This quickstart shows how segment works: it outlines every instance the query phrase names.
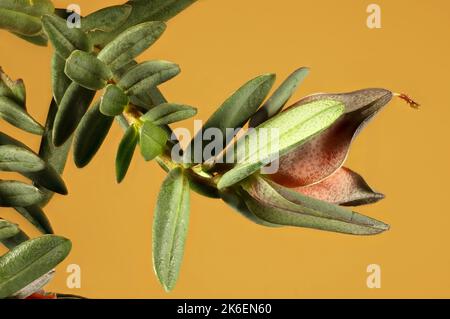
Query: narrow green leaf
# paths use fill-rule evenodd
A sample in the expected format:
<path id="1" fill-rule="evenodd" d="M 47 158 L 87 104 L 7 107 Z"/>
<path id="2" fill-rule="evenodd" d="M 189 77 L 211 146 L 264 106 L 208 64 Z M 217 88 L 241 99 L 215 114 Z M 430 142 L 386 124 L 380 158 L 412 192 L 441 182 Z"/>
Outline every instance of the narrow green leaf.
<path id="1" fill-rule="evenodd" d="M 159 280 L 167 292 L 173 289 L 178 278 L 184 251 L 184 247 L 189 223 L 189 183 L 186 177 L 184 176 L 181 168 L 176 168 L 169 173 L 162 185 L 157 201 L 154 213 L 153 232 L 153 261 L 154 269 Z"/>
<path id="2" fill-rule="evenodd" d="M 14 236 L 18 234 L 19 232 L 19 228 L 17 224 L 14 224 L 10 222 L 3 219 L 0 219 L 0 240 L 3 240 Z"/>
<path id="3" fill-rule="evenodd" d="M 236 158 L 238 162 L 235 167 L 223 175 L 218 184 L 218 188 L 222 188 L 230 186 L 244 179 L 272 161 L 301 145 L 327 128 L 343 114 L 345 106 L 339 102 L 331 100 L 322 100 L 306 104 L 301 107 L 292 108 L 285 111 L 265 122 L 245 136 L 237 143 Z"/>
<path id="4" fill-rule="evenodd" d="M 52 60 L 52 86 L 53 96 L 59 106 L 66 91 L 72 82 L 69 77 L 68 78 L 64 71 L 65 67 L 65 60 L 60 56 L 56 53 L 53 53 Z"/>
<path id="5" fill-rule="evenodd" d="M 30 206 L 39 203 L 40 200 L 42 200 L 43 194 L 39 190 L 39 189 L 31 185 L 27 184 L 17 181 L 10 181 L 0 180 L 0 207 L 15 207 L 17 206 L 21 207 Z"/>
<path id="6" fill-rule="evenodd" d="M 71 242 L 65 238 L 52 235 L 44 235 L 44 236 L 24 242 L 0 258 L 0 298 L 5 298 L 17 292 L 29 284 L 47 273 L 57 266 L 62 261 L 67 257 L 71 249 Z"/>
<path id="7" fill-rule="evenodd" d="M 33 36 L 37 35 L 41 32 L 42 28 L 41 20 L 39 18 L 35 17 L 19 12 L 13 11 L 8 9 L 0 8 L 0 29 L 5 29 L 12 32 L 22 35 L 27 36 Z"/>
<path id="8" fill-rule="evenodd" d="M 309 68 L 303 67 L 293 72 L 277 89 L 272 95 L 255 114 L 250 120 L 249 125 L 251 127 L 256 127 L 279 112 L 284 106 L 293 94 L 297 89 L 299 85 L 309 73 Z"/>
<path id="9" fill-rule="evenodd" d="M 71 144 L 71 139 L 67 140 L 64 144 L 58 147 L 54 146 L 52 141 L 53 131 L 53 126 L 56 115 L 58 109 L 56 101 L 53 99 L 49 107 L 46 121 L 44 134 L 41 141 L 39 152 L 39 156 L 55 169 L 60 175 L 63 172 Z"/>
<path id="10" fill-rule="evenodd" d="M 100 148 L 112 125 L 114 117 L 106 116 L 101 113 L 99 109 L 100 103 L 97 102 L 89 109 L 83 117 L 75 133 L 74 146 L 74 160 L 77 167 L 81 168 L 87 165 L 92 159 Z"/>
<path id="11" fill-rule="evenodd" d="M 138 142 L 139 138 L 139 131 L 135 125 L 130 125 L 126 131 L 119 145 L 119 146 L 116 158 L 116 179 L 119 184 L 124 178 L 127 172 L 133 156 L 134 155 L 134 151 Z"/>
<path id="12" fill-rule="evenodd" d="M 105 115 L 110 116 L 116 116 L 121 114 L 129 103 L 129 99 L 122 89 L 115 85 L 109 84 L 106 88 L 104 93 L 101 99 L 100 108 L 100 112 Z"/>
<path id="13" fill-rule="evenodd" d="M 275 80 L 275 74 L 267 74 L 256 77 L 245 84 L 229 97 L 207 121 L 200 132 L 192 140 L 188 150 L 195 148 L 195 143 L 201 143 L 200 138 L 208 128 L 217 128 L 222 132 L 223 138 L 223 145 L 225 146 L 232 140 L 233 134 L 232 129 L 242 128 L 248 120 L 256 111 L 263 101 L 269 92 Z M 186 161 L 194 160 L 194 153 L 188 151 L 186 154 Z M 204 162 L 210 158 L 203 158 Z"/>
<path id="14" fill-rule="evenodd" d="M 162 128 L 156 125 L 149 121 L 144 122 L 140 129 L 140 147 L 141 153 L 145 160 L 149 161 L 153 159 L 157 156 L 163 153 L 166 143 L 169 137 L 166 131 Z"/>
<path id="15" fill-rule="evenodd" d="M 42 23 L 45 30 L 50 40 L 56 51 L 62 58 L 67 59 L 74 50 L 80 50 L 88 52 L 92 51 L 92 46 L 87 36 L 84 32 L 77 28 L 69 28 L 66 20 L 55 15 L 44 15 L 42 19 Z"/>
<path id="16" fill-rule="evenodd" d="M 193 107 L 186 105 L 177 104 L 169 103 L 163 103 L 153 108 L 144 114 L 141 118 L 142 121 L 150 121 L 157 125 L 165 125 L 184 120 L 192 117 L 197 114 L 197 109 Z"/>
<path id="17" fill-rule="evenodd" d="M 38 184 L 58 193 L 63 194 L 67 194 L 67 189 L 61 177 L 57 171 L 50 165 L 46 163 L 43 169 L 38 171 L 32 172 L 19 172 L 24 176 L 30 179 L 36 184 Z M 0 145 L 12 145 L 20 147 L 29 151 L 30 152 L 34 152 L 24 144 L 17 140 L 1 132 L 0 133 Z"/>
<path id="18" fill-rule="evenodd" d="M 121 34 L 111 42 L 99 53 L 98 58 L 109 66 L 113 72 L 119 69 L 124 65 L 128 63 L 148 48 L 161 36 L 167 26 L 162 22 L 146 22 L 130 28 Z"/>
<path id="19" fill-rule="evenodd" d="M 58 147 L 54 146 L 52 139 L 53 133 L 53 127 L 54 121 L 57 111 L 57 105 L 56 100 L 52 99 L 47 116 L 45 127 L 44 135 L 42 137 L 39 152 L 39 156 L 46 161 L 46 163 L 54 169 L 58 174 L 62 174 L 66 163 L 69 150 L 71 145 L 72 139 L 70 138 L 62 145 Z M 38 204 L 42 207 L 46 205 L 52 197 L 54 193 L 45 188 L 41 187 L 40 185 L 36 184 L 37 187 L 43 192 L 44 196 L 43 200 Z"/>
<path id="20" fill-rule="evenodd" d="M 54 13 L 54 7 L 52 1 L 48 0 L 0 0 L 0 7 L 2 8 L 24 13 L 32 16 L 39 17 L 45 14 Z"/>
<path id="21" fill-rule="evenodd" d="M 47 217 L 41 208 L 37 204 L 32 206 L 24 207 L 14 207 L 14 209 L 26 219 L 42 233 L 45 234 L 54 234 L 53 229 Z"/>
<path id="22" fill-rule="evenodd" d="M 9 123 L 27 132 L 39 135 L 43 134 L 43 127 L 29 115 L 23 107 L 18 104 L 13 100 L 9 98 L 4 96 L 0 96 L 0 117 Z"/>
<path id="23" fill-rule="evenodd" d="M 12 33 L 18 37 L 35 45 L 41 46 L 44 47 L 48 45 L 48 38 L 46 34 L 42 32 L 36 35 L 31 36 L 27 36 L 13 32 Z"/>
<path id="24" fill-rule="evenodd" d="M 88 15 L 82 19 L 81 23 L 81 27 L 83 31 L 89 33 L 90 37 L 92 35 L 90 33 L 101 32 L 110 32 L 114 30 L 124 23 L 129 16 L 131 12 L 132 7 L 126 4 L 124 5 L 119 5 L 103 8 Z"/>
<path id="25" fill-rule="evenodd" d="M 36 154 L 22 147 L 13 145 L 0 145 L 0 171 L 10 171 L 23 173 L 40 171 L 44 169 L 46 164 L 43 160 L 39 158 Z"/>
<path id="26" fill-rule="evenodd" d="M 99 90 L 105 87 L 108 81 L 112 79 L 112 73 L 108 66 L 98 59 L 92 54 L 78 50 L 74 50 L 66 61 L 65 69 L 65 73 L 71 80 L 88 89 L 95 90 Z"/>
<path id="27" fill-rule="evenodd" d="M 128 96 L 138 95 L 171 79 L 181 72 L 178 65 L 168 61 L 158 60 L 153 61 L 147 61 L 139 64 L 130 69 L 121 79 L 118 83 L 118 86 L 122 88 Z"/>
<path id="28" fill-rule="evenodd" d="M 53 133 L 53 142 L 55 146 L 60 146 L 66 142 L 78 126 L 79 122 L 86 112 L 95 95 L 95 91 L 87 89 L 73 82 L 66 91 L 62 100 L 55 118 Z"/>

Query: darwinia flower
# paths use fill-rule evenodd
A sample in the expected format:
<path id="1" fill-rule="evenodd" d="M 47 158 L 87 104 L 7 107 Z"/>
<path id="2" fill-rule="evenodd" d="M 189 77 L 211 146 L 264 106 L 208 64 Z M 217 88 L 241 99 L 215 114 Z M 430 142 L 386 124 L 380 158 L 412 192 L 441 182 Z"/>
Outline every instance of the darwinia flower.
<path id="1" fill-rule="evenodd" d="M 376 234 L 386 230 L 390 227 L 382 222 L 346 209 L 340 206 L 355 206 L 373 203 L 383 199 L 384 195 L 373 190 L 360 175 L 343 166 L 348 154 L 351 143 L 368 122 L 396 95 L 405 100 L 414 108 L 419 105 L 405 95 L 395 94 L 385 89 L 365 89 L 349 93 L 337 94 L 317 94 L 306 97 L 267 121 L 271 121 L 285 112 L 292 112 L 293 108 L 312 107 L 311 103 L 319 101 L 335 101 L 344 105 L 343 113 L 329 126 L 304 142 L 280 155 L 278 172 L 271 174 L 263 174 L 255 173 L 241 182 L 238 187 L 234 186 L 234 194 L 230 190 L 222 192 L 222 198 L 228 203 L 255 222 L 268 226 L 285 225 L 304 227 L 360 235 Z M 281 121 L 281 126 L 286 122 Z"/>

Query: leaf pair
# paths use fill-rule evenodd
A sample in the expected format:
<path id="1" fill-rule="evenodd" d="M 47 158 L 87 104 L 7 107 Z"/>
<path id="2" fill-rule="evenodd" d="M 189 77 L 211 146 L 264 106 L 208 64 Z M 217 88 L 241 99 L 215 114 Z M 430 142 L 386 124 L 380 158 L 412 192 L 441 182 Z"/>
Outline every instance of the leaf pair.
<path id="1" fill-rule="evenodd" d="M 116 178 L 119 183 L 123 180 L 127 172 L 133 156 L 136 147 L 139 142 L 141 153 L 145 160 L 148 161 L 153 159 L 164 151 L 166 143 L 169 137 L 167 132 L 162 128 L 154 124 L 150 121 L 138 123 L 129 126 L 120 142 L 116 158 Z"/>
<path id="2" fill-rule="evenodd" d="M 103 114 L 110 116 L 116 116 L 122 113 L 132 98 L 140 95 L 151 90 L 157 86 L 171 79 L 179 74 L 180 70 L 179 66 L 171 62 L 160 60 L 153 61 L 147 61 L 132 67 L 121 76 L 117 85 L 108 85 L 102 98 L 100 109 Z"/>
<path id="3" fill-rule="evenodd" d="M 50 235 L 46 235 L 41 237 L 24 242 L 14 248 L 6 254 L 0 257 L 0 298 L 4 298 L 9 297 L 21 291 L 23 297 L 24 291 L 23 289 L 34 282 L 34 289 L 38 288 L 38 283 L 42 284 L 46 284 L 46 277 L 41 278 L 50 272 L 62 261 L 66 258 L 71 249 L 71 244 L 69 240 L 61 237 Z M 33 290 L 27 290 L 32 294 Z"/>

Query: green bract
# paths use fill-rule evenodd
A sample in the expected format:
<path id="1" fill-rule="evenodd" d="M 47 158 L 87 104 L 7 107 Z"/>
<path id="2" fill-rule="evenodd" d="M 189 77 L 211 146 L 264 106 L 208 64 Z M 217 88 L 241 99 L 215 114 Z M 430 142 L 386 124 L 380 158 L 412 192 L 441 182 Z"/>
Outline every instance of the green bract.
<path id="1" fill-rule="evenodd" d="M 289 109 L 265 122 L 259 126 L 253 131 L 245 136 L 237 146 L 236 155 L 238 162 L 236 166 L 225 174 L 218 183 L 218 188 L 224 188 L 232 185 L 242 180 L 252 174 L 265 165 L 293 149 L 327 128 L 343 114 L 345 109 L 343 104 L 339 102 L 331 100 L 321 100 L 304 105 L 300 107 Z"/>

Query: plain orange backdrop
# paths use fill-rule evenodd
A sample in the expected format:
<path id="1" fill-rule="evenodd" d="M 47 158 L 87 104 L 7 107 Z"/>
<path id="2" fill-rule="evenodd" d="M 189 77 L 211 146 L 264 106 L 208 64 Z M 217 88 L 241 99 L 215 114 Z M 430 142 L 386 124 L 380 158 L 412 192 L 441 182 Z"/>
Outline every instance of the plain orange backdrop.
<path id="1" fill-rule="evenodd" d="M 252 77 L 267 72 L 278 73 L 278 83 L 298 66 L 311 66 L 311 73 L 292 100 L 314 92 L 342 92 L 368 87 L 381 87 L 410 94 L 423 104 L 420 112 L 409 109 L 404 102 L 395 100 L 364 131 L 353 145 L 347 165 L 361 173 L 372 186 L 387 195 L 384 201 L 358 210 L 391 224 L 391 230 L 375 237 L 357 237 L 297 228 L 270 229 L 252 224 L 219 201 L 192 194 L 191 220 L 184 260 L 178 285 L 170 295 L 164 292 L 153 273 L 151 258 L 151 229 L 153 205 L 165 173 L 154 163 L 147 163 L 136 155 L 124 183 L 116 185 L 114 174 L 114 157 L 122 132 L 116 124 L 98 155 L 86 169 L 78 170 L 70 159 L 64 174 L 71 195 L 55 197 L 46 209 L 57 233 L 72 239 L 73 253 L 59 266 L 56 278 L 49 286 L 51 290 L 101 298 L 163 298 L 266 297 L 270 298 L 357 297 L 371 298 L 394 297 L 450 297 L 450 213 L 448 208 L 450 171 L 449 130 L 450 107 L 449 102 L 450 46 L 447 35 L 450 28 L 450 2 L 446 0 L 421 1 L 417 0 L 373 0 L 382 8 L 382 29 L 371 30 L 366 27 L 366 8 L 372 1 L 356 0 L 335 1 L 331 0 L 201 0 L 169 22 L 166 34 L 139 59 L 165 59 L 180 63 L 182 74 L 160 88 L 170 101 L 194 105 L 200 110 L 197 118 L 205 120 L 231 92 Z M 36 47 L 0 30 L 0 65 L 14 78 L 24 78 L 27 87 L 28 109 L 40 122 L 44 122 L 50 96 L 50 60 L 52 49 Z M 69 289 L 66 285 L 66 266 L 73 263 L 81 265 L 82 289 Z M 366 284 L 366 267 L 370 264 L 381 265 L 382 289 L 367 289 Z M 83 15 L 105 6 L 124 2 L 117 0 L 79 0 Z M 37 149 L 40 140 L 1 122 L 1 130 L 18 137 Z M 18 222 L 34 237 L 37 233 L 11 210 L 1 209 L 2 216 Z M 54 1 L 63 8 L 74 1 Z M 192 121 L 188 120 L 178 125 L 192 128 Z"/>

